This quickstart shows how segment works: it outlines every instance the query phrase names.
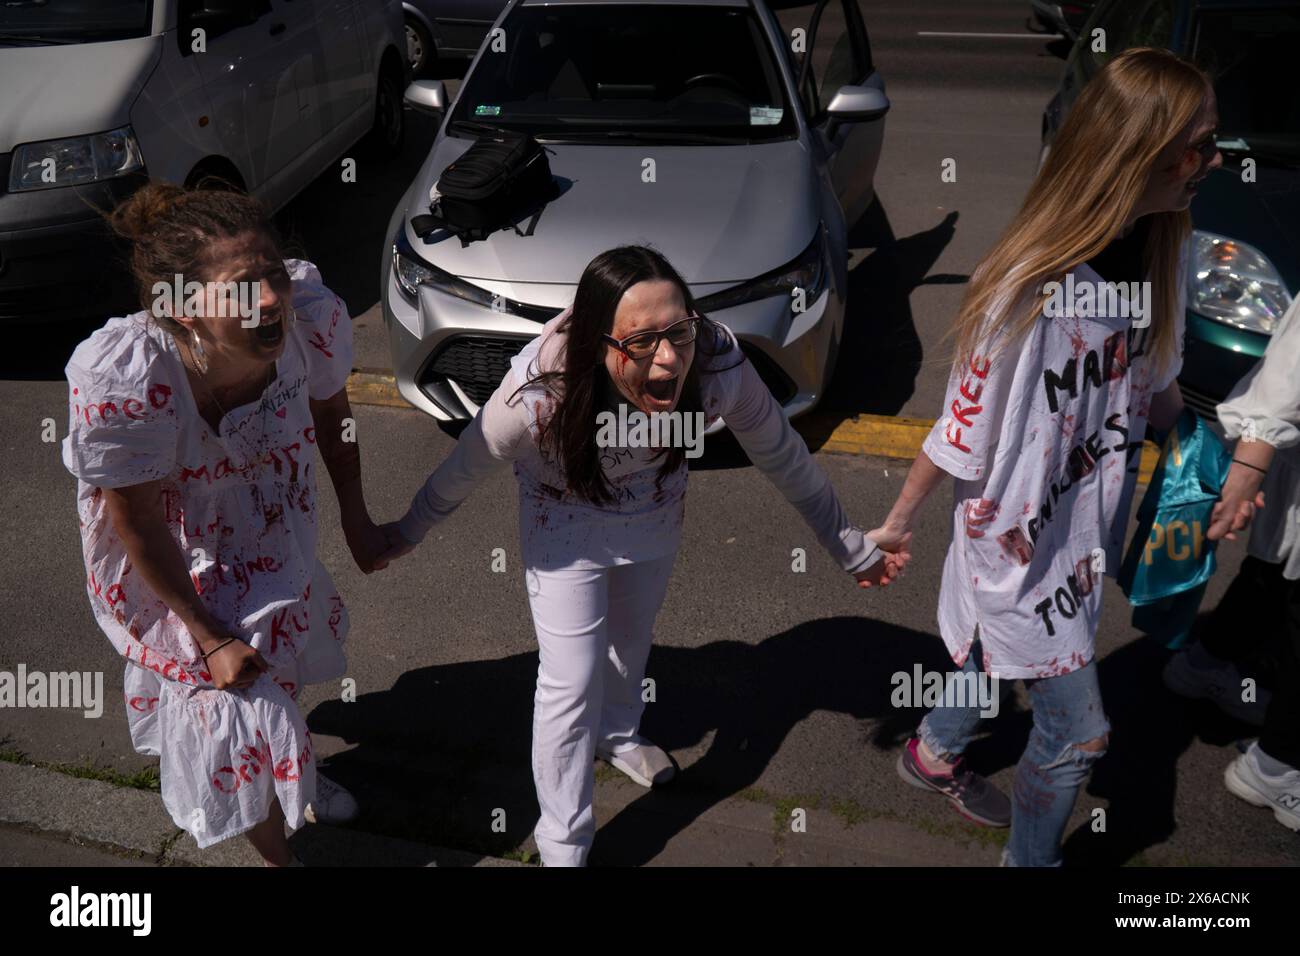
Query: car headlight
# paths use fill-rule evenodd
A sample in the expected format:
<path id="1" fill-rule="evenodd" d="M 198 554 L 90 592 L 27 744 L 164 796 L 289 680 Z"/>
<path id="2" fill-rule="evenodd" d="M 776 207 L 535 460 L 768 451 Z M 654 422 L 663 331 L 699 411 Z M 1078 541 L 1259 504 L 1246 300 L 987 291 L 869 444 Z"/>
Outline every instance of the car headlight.
<path id="1" fill-rule="evenodd" d="M 820 223 L 813 240 L 801 254 L 790 262 L 757 278 L 732 288 L 698 299 L 697 306 L 703 311 L 717 311 L 774 296 L 785 296 L 793 306 L 795 289 L 803 290 L 805 306 L 811 306 L 826 288 L 828 277 L 824 247 L 824 231 Z"/>
<path id="2" fill-rule="evenodd" d="M 1188 307 L 1200 315 L 1238 328 L 1270 335 L 1291 303 L 1291 298 L 1278 271 L 1266 255 L 1248 243 L 1196 229 L 1189 240 Z"/>
<path id="3" fill-rule="evenodd" d="M 408 240 L 403 225 L 393 239 L 393 273 L 402 291 L 412 304 L 418 305 L 419 298 L 418 289 L 424 285 L 499 313 L 512 315 L 543 323 L 560 313 L 562 309 L 529 305 L 488 291 L 436 267 L 420 258 Z"/>
<path id="4" fill-rule="evenodd" d="M 10 192 L 38 190 L 84 184 L 114 178 L 143 170 L 144 165 L 139 144 L 131 128 L 128 126 L 102 133 L 24 144 L 14 150 L 9 186 Z"/>

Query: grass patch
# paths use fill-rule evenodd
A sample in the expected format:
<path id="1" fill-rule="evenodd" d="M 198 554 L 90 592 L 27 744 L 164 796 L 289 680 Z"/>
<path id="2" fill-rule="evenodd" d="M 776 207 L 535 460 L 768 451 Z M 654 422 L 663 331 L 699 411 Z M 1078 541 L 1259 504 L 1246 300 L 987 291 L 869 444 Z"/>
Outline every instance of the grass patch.
<path id="1" fill-rule="evenodd" d="M 34 767 L 81 779 L 99 780 L 119 787 L 160 792 L 160 773 L 156 764 L 131 773 L 126 773 L 93 765 L 88 761 L 81 764 L 66 764 L 31 760 L 25 752 L 12 748 L 0 749 L 0 762 Z"/>

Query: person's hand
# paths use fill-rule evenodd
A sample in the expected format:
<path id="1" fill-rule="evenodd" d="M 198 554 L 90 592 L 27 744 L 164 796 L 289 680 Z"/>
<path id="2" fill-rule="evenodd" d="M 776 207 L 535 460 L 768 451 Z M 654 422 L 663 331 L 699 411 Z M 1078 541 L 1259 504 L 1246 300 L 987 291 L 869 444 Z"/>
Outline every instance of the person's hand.
<path id="1" fill-rule="evenodd" d="M 407 541 L 401 533 L 397 522 L 391 522 L 380 526 L 379 530 L 385 539 L 385 546 L 379 555 L 379 560 L 383 562 L 385 566 L 390 562 L 399 559 L 414 550 L 417 545 Z"/>
<path id="2" fill-rule="evenodd" d="M 230 640 L 206 658 L 205 664 L 215 687 L 220 690 L 234 690 L 247 688 L 269 669 L 269 665 L 258 651 L 240 639 L 228 640 L 234 635 L 218 632 L 207 635 L 199 642 L 205 653 Z"/>
<path id="3" fill-rule="evenodd" d="M 854 576 L 858 583 L 859 587 L 886 586 L 901 575 L 903 569 L 910 560 L 909 548 L 911 536 L 910 530 L 882 528 L 867 533 L 866 537 L 877 545 L 882 553 L 882 559 L 862 571 L 856 572 Z"/>
<path id="4" fill-rule="evenodd" d="M 389 561 L 384 554 L 390 550 L 390 538 L 366 515 L 365 517 L 344 527 L 345 540 L 359 569 L 366 575 L 384 569 Z"/>
<path id="5" fill-rule="evenodd" d="M 1209 527 L 1206 533 L 1207 539 L 1213 541 L 1222 538 L 1229 540 L 1236 540 L 1235 532 L 1248 528 L 1257 511 L 1264 509 L 1264 492 L 1255 490 L 1257 483 L 1237 485 L 1230 481 L 1224 487 L 1221 496 L 1212 509 Z"/>

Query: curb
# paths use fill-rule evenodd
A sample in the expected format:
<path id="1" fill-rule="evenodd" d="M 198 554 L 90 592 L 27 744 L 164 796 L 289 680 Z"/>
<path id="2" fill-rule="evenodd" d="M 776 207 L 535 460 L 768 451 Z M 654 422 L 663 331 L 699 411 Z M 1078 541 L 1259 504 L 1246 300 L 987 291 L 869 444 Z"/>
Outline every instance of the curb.
<path id="1" fill-rule="evenodd" d="M 834 453 L 908 460 L 914 459 L 934 424 L 934 419 L 864 414 L 845 419 L 831 414 L 815 412 L 794 421 L 796 429 L 814 449 Z M 354 404 L 414 409 L 398 392 L 392 372 L 383 369 L 363 368 L 354 370 L 347 382 L 348 399 Z M 1159 447 L 1148 441 L 1143 446 L 1137 481 L 1139 485 L 1148 485 L 1159 455 Z"/>
<path id="2" fill-rule="evenodd" d="M 261 866 L 260 858 L 245 839 L 235 837 L 201 851 L 191 837 L 173 824 L 157 792 L 121 787 L 104 781 L 80 778 L 30 765 L 0 762 L 0 824 L 61 836 L 73 843 L 91 845 L 161 866 Z M 374 866 L 501 867 L 526 866 L 520 862 L 431 846 L 356 830 L 320 825 L 306 825 L 289 839 L 295 852 L 307 866 Z"/>

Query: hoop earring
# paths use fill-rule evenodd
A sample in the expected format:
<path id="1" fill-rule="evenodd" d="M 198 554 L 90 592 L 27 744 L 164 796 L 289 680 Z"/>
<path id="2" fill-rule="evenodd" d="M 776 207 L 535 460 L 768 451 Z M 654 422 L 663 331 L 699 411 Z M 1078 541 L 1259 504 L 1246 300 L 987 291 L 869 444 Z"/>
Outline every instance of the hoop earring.
<path id="1" fill-rule="evenodd" d="M 191 328 L 191 337 L 190 350 L 197 370 L 201 375 L 208 373 L 209 365 L 205 352 L 201 342 L 195 330 Z"/>

